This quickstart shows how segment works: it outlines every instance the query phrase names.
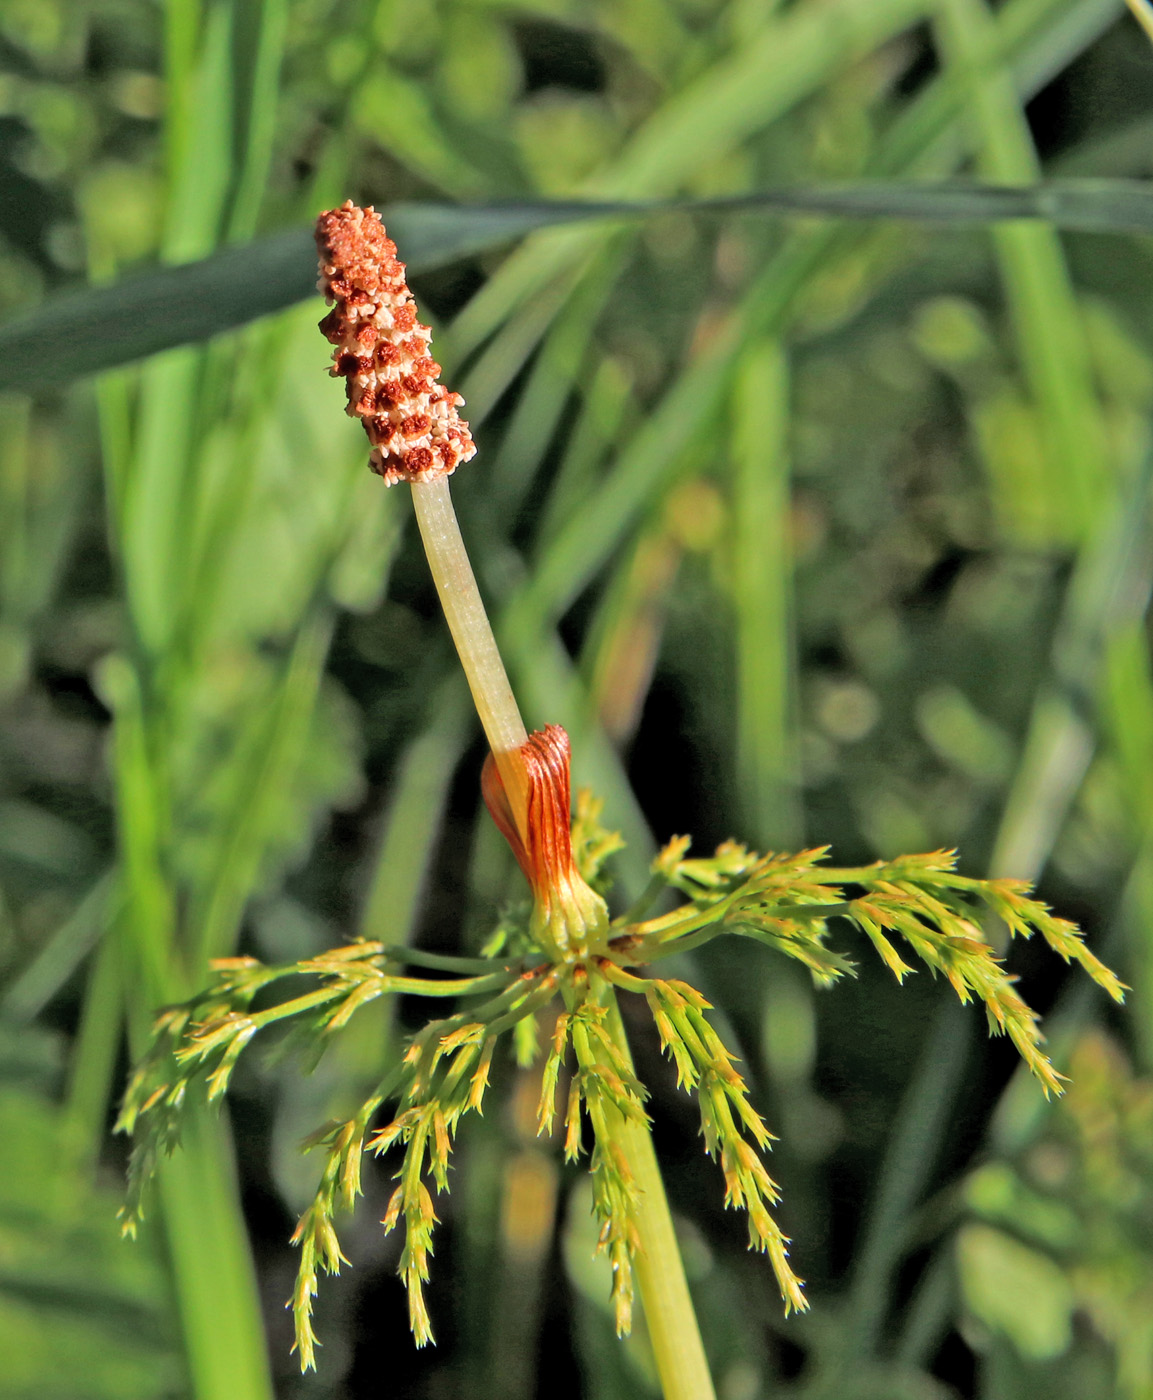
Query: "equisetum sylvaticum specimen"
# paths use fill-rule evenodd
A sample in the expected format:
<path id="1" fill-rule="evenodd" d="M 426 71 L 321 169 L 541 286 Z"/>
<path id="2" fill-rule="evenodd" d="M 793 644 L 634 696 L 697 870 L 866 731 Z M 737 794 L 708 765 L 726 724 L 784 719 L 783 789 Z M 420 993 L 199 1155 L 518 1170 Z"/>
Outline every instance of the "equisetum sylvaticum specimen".
<path id="1" fill-rule="evenodd" d="M 852 970 L 830 941 L 832 925 L 856 926 L 900 981 L 910 954 L 944 977 L 962 1001 L 983 1001 L 992 1033 L 1008 1034 L 1045 1093 L 1060 1092 L 1060 1077 L 1042 1052 L 1037 1021 L 980 930 L 990 915 L 1014 936 L 1040 935 L 1063 960 L 1077 962 L 1116 1000 L 1123 988 L 1078 934 L 1015 880 L 977 880 L 956 874 L 953 854 L 941 851 L 847 869 L 824 865 L 825 850 L 760 855 L 730 841 L 705 858 L 690 857 L 688 837 L 674 838 L 654 860 L 650 885 L 638 903 L 614 916 L 605 900 L 605 862 L 622 843 L 599 823 L 600 805 L 583 793 L 570 811 L 569 738 L 557 725 L 526 734 L 452 512 L 448 476 L 476 453 L 458 396 L 443 387 L 395 249 L 375 212 L 347 203 L 317 221 L 322 290 L 333 307 L 320 326 L 334 348 L 332 374 L 346 380 L 349 413 L 362 420 L 372 446 L 370 466 L 389 484 L 408 481 L 425 550 L 491 751 L 482 775 L 483 798 L 532 889 L 523 917 L 506 916 L 480 957 L 450 957 L 357 941 L 287 966 L 267 966 L 247 956 L 218 960 L 204 993 L 159 1015 L 152 1048 L 128 1085 L 119 1126 L 135 1136 L 125 1227 L 132 1230 L 141 1213 L 141 1191 L 161 1154 L 174 1149 L 192 1089 L 218 1101 L 244 1048 L 257 1036 L 290 1022 L 314 1056 L 358 1012 L 381 996 L 404 994 L 448 1001 L 453 1009 L 416 1033 L 352 1117 L 323 1126 L 310 1141 L 321 1160 L 318 1188 L 295 1231 L 301 1264 L 292 1304 L 301 1366 L 315 1365 L 311 1310 L 319 1275 L 344 1263 L 333 1222 L 356 1203 L 366 1150 L 395 1163 L 395 1187 L 382 1224 L 404 1231 L 400 1265 L 417 1345 L 433 1340 L 425 1298 L 438 1193 L 447 1190 L 449 1157 L 462 1119 L 482 1109 L 494 1057 L 508 1040 L 523 1064 L 532 1063 L 541 1031 L 539 1114 L 542 1134 L 562 1123 L 565 1158 L 588 1156 L 601 1248 L 610 1258 L 617 1331 L 630 1329 L 636 1281 L 666 1396 L 702 1399 L 713 1392 L 652 1144 L 644 1087 L 635 1074 L 618 1006 L 620 996 L 642 998 L 683 1088 L 697 1097 L 705 1151 L 720 1163 L 727 1205 L 746 1213 L 750 1246 L 767 1254 L 787 1312 L 808 1306 L 773 1211 L 779 1196 L 763 1160 L 771 1139 L 697 989 L 659 974 L 661 961 L 728 934 L 752 939 L 804 964 L 822 986 Z"/>

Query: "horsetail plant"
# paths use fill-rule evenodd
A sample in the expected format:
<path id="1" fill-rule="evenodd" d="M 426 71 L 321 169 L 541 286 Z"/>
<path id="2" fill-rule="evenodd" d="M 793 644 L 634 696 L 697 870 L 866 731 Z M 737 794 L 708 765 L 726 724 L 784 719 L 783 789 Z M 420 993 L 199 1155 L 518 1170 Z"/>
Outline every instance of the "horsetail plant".
<path id="1" fill-rule="evenodd" d="M 506 916 L 480 958 L 453 957 L 359 941 L 289 965 L 268 967 L 247 956 L 218 960 L 207 991 L 158 1017 L 152 1048 L 130 1080 L 118 1126 L 136 1136 L 123 1226 L 131 1233 L 142 1212 L 141 1191 L 160 1154 L 174 1149 L 191 1089 L 219 1101 L 242 1051 L 259 1033 L 286 1022 L 314 1058 L 355 1013 L 381 996 L 401 994 L 452 1000 L 462 1008 L 423 1026 L 352 1118 L 323 1126 L 307 1143 L 323 1157 L 319 1186 L 293 1237 L 301 1252 L 293 1306 L 301 1368 L 316 1366 L 311 1311 L 320 1273 L 337 1273 L 343 1261 L 334 1220 L 357 1201 L 364 1152 L 399 1158 L 383 1228 L 404 1228 L 400 1264 L 416 1344 L 433 1340 L 425 1300 L 437 1195 L 447 1190 L 449 1156 L 462 1118 L 482 1109 L 495 1054 L 507 1035 L 524 1063 L 535 1058 L 538 1024 L 546 1031 L 537 1122 L 545 1135 L 562 1119 L 567 1160 L 588 1152 L 601 1248 L 610 1257 L 617 1332 L 629 1331 L 636 1278 L 665 1395 L 671 1400 L 708 1400 L 713 1391 L 650 1135 L 646 1090 L 635 1074 L 618 1006 L 621 993 L 644 999 L 681 1087 L 697 1096 L 705 1151 L 722 1166 L 726 1204 L 746 1212 L 750 1247 L 768 1253 L 787 1313 L 808 1306 L 773 1211 L 779 1195 L 762 1159 L 771 1139 L 697 989 L 652 971 L 662 960 L 728 934 L 750 938 L 803 963 L 822 986 L 853 970 L 828 939 L 833 920 L 857 926 L 900 981 L 910 972 L 903 950 L 946 978 L 962 1002 L 983 1001 L 991 1033 L 1008 1035 L 1046 1094 L 1061 1092 L 1061 1077 L 1043 1054 L 1037 1021 L 981 932 L 981 920 L 992 915 L 1014 936 L 1039 935 L 1065 962 L 1077 962 L 1117 1001 L 1123 985 L 1086 947 L 1075 925 L 1054 916 L 1020 881 L 963 878 L 948 851 L 849 868 L 822 866 L 826 850 L 760 855 L 728 841 L 707 858 L 689 858 L 689 838 L 675 837 L 657 857 L 642 900 L 614 918 L 605 902 L 605 862 L 623 843 L 600 824 L 598 803 L 583 793 L 571 818 L 568 735 L 557 725 L 526 734 L 452 512 L 447 477 L 476 451 L 456 395 L 444 389 L 393 245 L 374 211 L 347 204 L 318 219 L 322 288 L 334 308 L 320 325 L 335 347 L 332 374 L 346 378 L 349 412 L 363 421 L 373 448 L 369 465 L 389 483 L 408 481 L 431 570 L 491 749 L 481 778 L 484 801 L 532 887 L 531 912 Z M 671 912 L 653 913 L 669 890 L 682 898 Z"/>

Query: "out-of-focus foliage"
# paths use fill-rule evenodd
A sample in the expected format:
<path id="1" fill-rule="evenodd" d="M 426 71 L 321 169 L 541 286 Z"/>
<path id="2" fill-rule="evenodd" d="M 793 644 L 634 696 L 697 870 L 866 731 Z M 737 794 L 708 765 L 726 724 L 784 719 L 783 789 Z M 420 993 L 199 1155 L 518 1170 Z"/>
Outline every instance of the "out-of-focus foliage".
<path id="1" fill-rule="evenodd" d="M 724 1015 L 755 1102 L 774 1126 L 782 1221 L 815 1306 L 785 1323 L 770 1275 L 715 1200 L 696 1126 L 638 1024 L 634 1050 L 666 1126 L 658 1142 L 721 1395 L 898 1396 L 1148 1393 L 1142 1106 L 1153 1053 L 1153 701 L 1148 634 L 1152 282 L 1146 242 L 1016 223 L 973 229 L 669 213 L 647 223 L 547 229 L 413 279 L 482 449 L 454 493 L 528 720 L 570 729 L 578 772 L 628 839 L 613 895 L 618 912 L 638 893 L 655 846 L 677 833 L 789 849 L 829 842 L 838 865 L 956 845 L 965 873 L 1034 878 L 1135 990 L 1118 1018 L 1018 947 L 1008 963 L 1050 1018 L 1054 1059 L 1076 1082 L 1060 1108 L 1007 1083 L 1010 1064 L 924 976 L 899 993 L 869 968 L 834 1001 L 746 939 L 699 950 L 695 976 Z M 308 1391 L 289 1356 L 290 1226 L 316 1185 L 298 1138 L 364 1096 L 392 1054 L 392 1022 L 372 1018 L 310 1079 L 261 1063 L 239 1075 L 231 1124 L 204 1119 L 161 1180 L 157 1231 L 132 1255 L 110 1228 L 124 1146 L 107 1135 L 128 1045 L 138 1049 L 154 1007 L 202 984 L 206 957 L 241 951 L 292 962 L 354 935 L 470 953 L 519 878 L 476 809 L 480 751 L 400 492 L 382 492 L 325 369 L 317 303 L 81 384 L 61 375 L 47 346 L 37 393 L 0 401 L 0 1002 L 15 1067 L 0 1080 L 2 1310 L 44 1344 L 9 1393 L 247 1398 Z M 800 181 L 1148 177 L 1153 56 L 1117 0 L 532 0 L 514 7 L 474 0 L 4 0 L 0 5 L 0 317 L 30 315 L 43 298 L 295 229 L 336 201 L 711 197 Z M 620 1348 L 589 1252 L 588 1200 L 528 1124 L 540 1084 L 502 1062 L 487 1117 L 461 1136 L 457 1178 L 438 1244 L 440 1347 L 411 1353 L 379 1224 L 389 1182 L 369 1174 L 344 1276 L 320 1302 L 324 1392 L 453 1396 L 637 1396 L 652 1386 L 642 1335 Z M 60 1048 L 63 1075 L 28 1074 L 41 1030 Z"/>
<path id="2" fill-rule="evenodd" d="M 957 1235 L 962 1298 L 999 1384 L 1018 1388 L 1027 1381 L 1029 1363 L 1052 1363 L 1043 1370 L 1052 1394 L 1074 1396 L 1116 1387 L 1116 1394 L 1138 1400 L 1153 1393 L 1153 1271 L 1150 1266 L 1153 1147 L 1153 1084 L 1136 1074 L 1115 1041 L 1099 1031 L 1085 1031 L 1070 1053 L 1071 1088 L 1044 1129 L 1010 1161 L 996 1159 L 979 1168 L 964 1185 L 963 1200 L 973 1218 Z M 1110 1350 L 1115 1353 L 1115 1380 L 1110 1380 Z"/>
<path id="3" fill-rule="evenodd" d="M 96 1188 L 77 1172 L 75 1119 L 56 1102 L 60 1073 L 59 1046 L 50 1034 L 26 1034 L 18 1041 L 6 1031 L 0 1053 L 0 1338 L 6 1361 L 0 1381 L 0 1396 L 82 1397 L 86 1400 L 142 1400 L 179 1391 L 184 1379 L 167 1280 L 156 1250 L 127 1248 L 112 1216 L 118 1196 L 113 1182 Z"/>

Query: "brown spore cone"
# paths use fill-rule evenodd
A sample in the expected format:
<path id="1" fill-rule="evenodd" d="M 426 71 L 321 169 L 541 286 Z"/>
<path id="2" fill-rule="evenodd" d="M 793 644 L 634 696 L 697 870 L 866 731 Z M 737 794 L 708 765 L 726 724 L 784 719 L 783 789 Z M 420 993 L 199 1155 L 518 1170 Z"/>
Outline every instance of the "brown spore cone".
<path id="1" fill-rule="evenodd" d="M 361 208 L 349 202 L 318 216 L 316 238 L 320 260 L 319 288 L 333 308 L 319 326 L 334 348 L 331 376 L 345 378 L 349 414 L 362 420 L 372 448 L 369 465 L 389 485 L 399 481 L 424 482 L 452 473 L 460 462 L 470 460 L 476 450 L 468 425 L 457 413 L 464 400 L 438 383 L 442 367 L 429 355 L 430 329 L 421 323 L 396 248 L 373 207 Z"/>

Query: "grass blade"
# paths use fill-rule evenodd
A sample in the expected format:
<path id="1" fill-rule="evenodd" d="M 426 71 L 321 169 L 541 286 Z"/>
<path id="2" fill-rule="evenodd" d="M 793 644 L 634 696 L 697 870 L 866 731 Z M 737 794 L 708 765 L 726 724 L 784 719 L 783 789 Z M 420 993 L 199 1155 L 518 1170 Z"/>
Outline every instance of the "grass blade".
<path id="1" fill-rule="evenodd" d="M 182 1133 L 181 1151 L 164 1160 L 157 1175 L 168 1247 L 172 1256 L 187 1358 L 195 1400 L 272 1400 L 273 1392 L 266 1356 L 258 1290 L 223 1123 L 206 1108 L 190 1112 Z"/>
<path id="2" fill-rule="evenodd" d="M 308 727 L 313 718 L 333 624 L 329 611 L 318 608 L 303 623 L 265 714 L 258 717 L 256 741 L 244 744 L 244 757 L 236 771 L 238 797 L 217 843 L 213 875 L 204 883 L 202 908 L 194 908 L 190 920 L 194 965 L 199 966 L 233 951 L 246 905 L 256 890 L 267 847 L 267 830 L 300 762 Z"/>
<path id="3" fill-rule="evenodd" d="M 1019 185 L 954 181 L 926 182 L 875 181 L 765 190 L 721 200 L 676 200 L 647 203 L 579 203 L 472 206 L 430 205 L 384 206 L 383 217 L 401 247 L 411 272 L 427 271 L 554 224 L 634 221 L 678 211 L 716 217 L 739 214 L 774 218 L 789 214 L 869 221 L 883 219 L 965 226 L 1020 220 L 1045 221 L 1059 228 L 1124 235 L 1153 233 L 1153 193 L 1143 181 L 1086 179 Z M 315 293 L 315 254 L 310 230 L 290 230 L 222 251 L 200 261 L 130 276 L 114 285 L 63 296 L 0 327 L 0 389 L 37 390 L 59 377 L 78 377 L 126 364 L 170 348 L 205 340 L 306 299 Z M 530 337 L 524 358 L 543 332 L 543 328 Z"/>
<path id="4" fill-rule="evenodd" d="M 473 716 L 462 677 L 454 673 L 443 683 L 432 702 L 430 723 L 405 751 L 392 783 L 392 794 L 359 926 L 359 936 L 391 946 L 402 946 L 410 942 L 419 909 L 420 898 L 435 850 L 435 844 L 451 780 L 473 730 Z"/>
<path id="5" fill-rule="evenodd" d="M 792 568 L 789 545 L 788 372 L 782 348 L 772 342 L 752 346 L 741 366 L 734 387 L 732 540 L 733 604 L 736 617 L 738 712 L 737 768 L 748 825 L 759 847 L 779 848 L 796 839 L 799 826 L 796 783 L 797 771 L 792 728 L 794 670 L 791 625 Z"/>
<path id="6" fill-rule="evenodd" d="M 236 6 L 236 39 L 237 71 L 233 87 L 237 112 L 234 190 L 225 241 L 238 242 L 252 238 L 271 163 L 276 132 L 279 76 L 287 24 L 287 0 L 244 0 Z"/>
<path id="7" fill-rule="evenodd" d="M 1074 542 L 1087 533 L 1106 498 L 1110 465 L 1107 461 L 1101 407 L 1089 365 L 1085 333 L 1057 234 L 1046 226 L 1011 223 L 994 229 L 994 238 L 1022 362 L 1040 420 L 1047 457 L 1053 473 L 1054 531 L 1058 539 Z M 1004 67 L 990 66 L 985 58 L 993 20 L 983 0 L 940 0 L 939 30 L 945 58 L 969 77 L 971 110 L 980 138 L 977 166 L 988 179 L 1028 183 L 1038 179 L 1040 166 L 1012 76 Z"/>

